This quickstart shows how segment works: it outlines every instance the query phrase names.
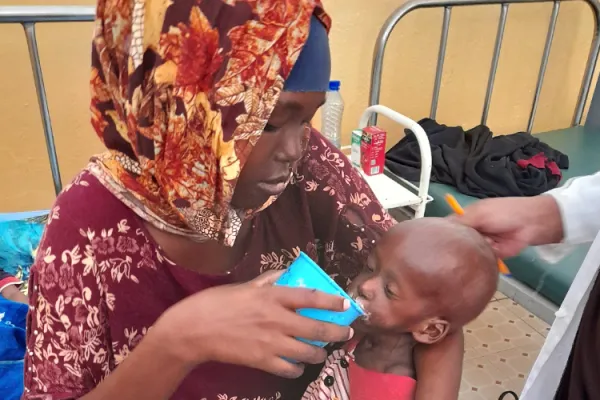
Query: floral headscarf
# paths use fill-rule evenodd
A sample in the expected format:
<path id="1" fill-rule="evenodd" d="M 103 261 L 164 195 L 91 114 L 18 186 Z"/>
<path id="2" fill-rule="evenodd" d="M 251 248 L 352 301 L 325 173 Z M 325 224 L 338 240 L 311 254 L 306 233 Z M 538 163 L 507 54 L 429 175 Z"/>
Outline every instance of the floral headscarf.
<path id="1" fill-rule="evenodd" d="M 311 16 L 315 14 L 328 29 L 331 23 L 318 0 L 99 0 L 92 56 L 91 99 L 92 125 L 108 151 L 94 158 L 88 169 L 110 190 L 140 216 L 160 229 L 199 240 L 215 240 L 232 246 L 243 219 L 256 210 L 242 211 L 232 209 L 230 203 L 238 177 L 252 149 L 257 142 L 282 90 L 285 80 L 291 71 L 308 36 Z"/>

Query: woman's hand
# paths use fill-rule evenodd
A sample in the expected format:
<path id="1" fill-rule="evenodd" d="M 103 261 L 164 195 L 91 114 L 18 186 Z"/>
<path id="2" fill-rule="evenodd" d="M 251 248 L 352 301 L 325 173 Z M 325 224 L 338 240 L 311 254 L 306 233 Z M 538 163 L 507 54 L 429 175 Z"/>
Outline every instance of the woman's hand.
<path id="1" fill-rule="evenodd" d="M 488 238 L 500 258 L 515 256 L 527 246 L 547 244 L 560 242 L 563 238 L 563 229 L 560 211 L 556 202 L 553 197 L 546 195 L 524 198 L 511 197 L 481 200 L 465 208 L 464 216 L 452 216 L 456 221 L 475 229 Z"/>
<path id="2" fill-rule="evenodd" d="M 299 377 L 303 372 L 302 362 L 315 364 L 325 361 L 326 350 L 298 341 L 295 337 L 326 342 L 347 341 L 351 336 L 352 329 L 309 319 L 300 316 L 294 311 L 301 308 L 315 308 L 342 311 L 350 306 L 343 298 L 312 290 L 273 286 L 280 274 L 267 274 L 245 284 L 223 286 L 205 290 L 180 302 L 166 312 L 153 329 L 160 330 L 163 337 L 176 347 L 180 358 L 190 366 L 209 361 L 214 361 L 247 366 L 290 378 Z M 282 357 L 297 360 L 297 364 L 286 361 Z"/>
<path id="3" fill-rule="evenodd" d="M 245 284 L 222 286 L 208 289 L 187 298 L 167 310 L 127 358 L 91 392 L 81 398 L 82 400 L 131 399 L 160 400 L 170 398 L 182 381 L 194 367 L 204 362 L 215 361 L 252 367 L 285 377 L 295 378 L 303 373 L 302 364 L 294 364 L 280 358 L 285 357 L 307 363 L 320 363 L 326 358 L 325 350 L 298 341 L 294 337 L 330 342 L 347 340 L 351 335 L 351 329 L 304 318 L 296 314 L 295 310 L 299 308 L 319 308 L 341 311 L 348 307 L 343 298 L 309 290 L 272 286 L 280 274 L 267 274 Z"/>

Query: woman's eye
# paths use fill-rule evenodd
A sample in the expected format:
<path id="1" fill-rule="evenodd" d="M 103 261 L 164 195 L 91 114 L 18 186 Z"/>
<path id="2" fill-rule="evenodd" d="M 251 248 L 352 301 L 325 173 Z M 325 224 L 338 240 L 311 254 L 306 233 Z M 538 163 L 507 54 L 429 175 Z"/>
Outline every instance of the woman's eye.
<path id="1" fill-rule="evenodd" d="M 276 132 L 279 128 L 274 126 L 274 125 L 267 123 L 264 128 L 263 131 L 266 132 Z"/>
<path id="2" fill-rule="evenodd" d="M 384 289 L 385 295 L 389 298 L 394 296 L 394 294 L 392 290 L 391 290 L 389 285 L 385 285 Z"/>

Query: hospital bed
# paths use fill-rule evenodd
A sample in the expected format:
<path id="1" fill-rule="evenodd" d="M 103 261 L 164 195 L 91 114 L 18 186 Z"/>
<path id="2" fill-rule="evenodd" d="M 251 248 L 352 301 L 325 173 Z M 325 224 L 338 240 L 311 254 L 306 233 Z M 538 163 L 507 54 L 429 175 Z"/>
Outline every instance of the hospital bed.
<path id="1" fill-rule="evenodd" d="M 393 30 L 405 16 L 418 9 L 439 8 L 443 9 L 442 31 L 439 46 L 434 85 L 429 117 L 435 119 L 442 86 L 442 78 L 452 12 L 454 8 L 484 5 L 496 5 L 500 12 L 487 86 L 482 109 L 481 124 L 487 123 L 509 9 L 512 4 L 533 3 L 552 3 L 552 9 L 526 131 L 531 132 L 534 124 L 561 5 L 564 1 L 550 0 L 409 0 L 392 13 L 380 30 L 374 49 L 369 105 L 379 104 L 382 84 L 383 62 L 387 43 Z M 600 2 L 596 0 L 585 0 L 594 16 L 595 28 L 572 121 L 568 128 L 536 134 L 540 140 L 568 155 L 570 160 L 569 169 L 563 171 L 563 183 L 569 178 L 593 173 L 600 170 L 600 88 L 596 88 L 586 122 L 582 124 L 585 106 L 589 95 L 600 48 Z M 553 320 L 555 311 L 564 298 L 590 246 L 582 245 L 557 264 L 550 264 L 540 258 L 534 249 L 529 248 L 517 257 L 505 261 L 512 273 L 512 277 L 502 277 L 499 289 L 539 317 L 549 323 Z M 457 192 L 456 188 L 432 182 L 428 193 L 433 197 L 433 201 L 427 205 L 426 216 L 445 216 L 453 212 L 444 200 L 444 194 L 449 193 L 455 196 L 461 204 L 466 205 L 478 200 Z M 374 125 L 378 118 L 374 114 L 369 123 Z"/>

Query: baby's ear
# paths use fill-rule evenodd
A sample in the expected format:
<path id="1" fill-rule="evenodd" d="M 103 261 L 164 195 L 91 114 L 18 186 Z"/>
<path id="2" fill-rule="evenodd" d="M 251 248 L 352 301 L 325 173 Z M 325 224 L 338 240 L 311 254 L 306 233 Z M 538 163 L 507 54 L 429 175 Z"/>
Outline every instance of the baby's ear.
<path id="1" fill-rule="evenodd" d="M 412 332 L 413 337 L 416 342 L 426 344 L 434 344 L 440 341 L 446 337 L 450 329 L 450 325 L 448 321 L 440 318 L 432 318 L 425 321 L 419 325 L 417 329 Z"/>

